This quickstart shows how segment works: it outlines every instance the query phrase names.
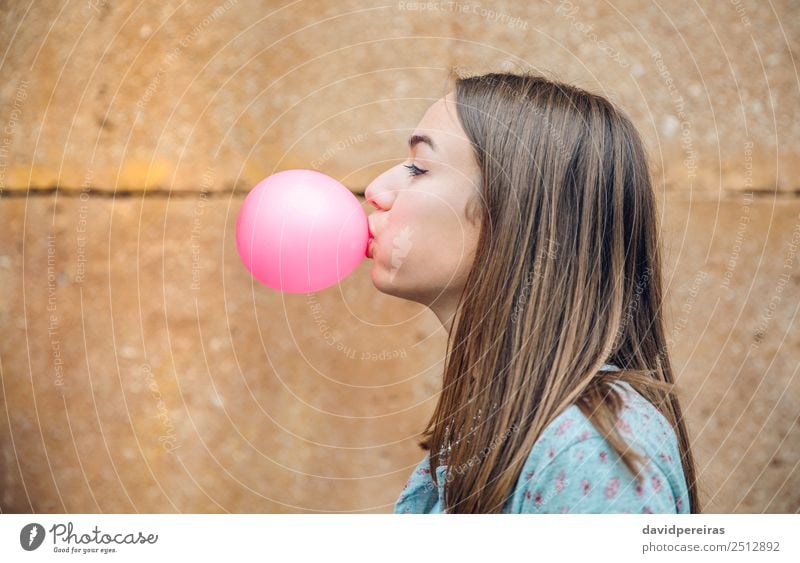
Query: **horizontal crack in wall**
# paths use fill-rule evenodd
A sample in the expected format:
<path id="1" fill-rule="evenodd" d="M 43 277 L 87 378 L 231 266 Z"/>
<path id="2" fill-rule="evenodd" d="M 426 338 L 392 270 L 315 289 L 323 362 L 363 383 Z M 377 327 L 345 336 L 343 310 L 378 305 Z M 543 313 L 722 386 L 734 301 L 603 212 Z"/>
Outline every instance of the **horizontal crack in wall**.
<path id="1" fill-rule="evenodd" d="M 0 191 L 0 200 L 4 199 L 56 195 L 70 197 L 78 197 L 85 193 L 91 197 L 117 199 L 150 197 L 155 198 L 180 198 L 184 199 L 197 198 L 202 193 L 206 199 L 220 199 L 235 196 L 245 196 L 251 190 L 239 188 L 230 190 L 211 190 L 205 191 L 171 190 L 160 188 L 140 190 L 123 189 L 119 190 L 107 189 L 92 189 L 56 187 L 37 188 L 8 188 Z M 360 198 L 364 196 L 363 191 L 353 193 Z"/>
<path id="2" fill-rule="evenodd" d="M 204 191 L 171 190 L 160 188 L 141 190 L 122 189 L 118 190 L 108 189 L 89 189 L 66 187 L 37 187 L 33 188 L 7 188 L 0 191 L 0 200 L 13 198 L 50 196 L 56 194 L 66 197 L 78 197 L 85 192 L 91 197 L 112 199 L 141 198 L 158 198 L 195 199 L 202 193 L 206 199 L 221 199 L 231 197 L 245 196 L 251 190 L 242 188 Z M 744 190 L 725 190 L 721 192 L 706 190 L 685 191 L 681 190 L 665 192 L 667 197 L 681 200 L 710 199 L 725 201 L 738 201 L 743 194 L 751 193 L 754 198 L 784 199 L 789 200 L 800 198 L 800 189 L 794 190 L 779 190 L 765 188 Z M 364 197 L 364 190 L 351 192 L 358 197 Z"/>

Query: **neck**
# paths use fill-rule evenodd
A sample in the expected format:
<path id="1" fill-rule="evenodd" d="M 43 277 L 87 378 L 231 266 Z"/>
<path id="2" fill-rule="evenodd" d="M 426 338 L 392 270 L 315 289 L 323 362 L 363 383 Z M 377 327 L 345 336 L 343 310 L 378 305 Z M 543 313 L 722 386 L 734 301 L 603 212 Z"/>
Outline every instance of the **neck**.
<path id="1" fill-rule="evenodd" d="M 457 317 L 457 300 L 452 298 L 440 298 L 433 303 L 429 305 L 429 307 L 437 317 L 445 330 L 449 335 L 452 330 Z"/>

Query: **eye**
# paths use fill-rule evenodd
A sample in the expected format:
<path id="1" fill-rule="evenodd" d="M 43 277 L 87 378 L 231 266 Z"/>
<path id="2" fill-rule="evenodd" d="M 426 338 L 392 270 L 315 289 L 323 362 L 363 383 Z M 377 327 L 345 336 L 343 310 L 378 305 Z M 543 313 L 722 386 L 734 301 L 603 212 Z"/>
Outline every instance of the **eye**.
<path id="1" fill-rule="evenodd" d="M 422 169 L 413 164 L 409 165 L 404 165 L 409 171 L 409 175 L 412 176 L 416 176 L 421 175 L 427 172 L 427 170 Z"/>

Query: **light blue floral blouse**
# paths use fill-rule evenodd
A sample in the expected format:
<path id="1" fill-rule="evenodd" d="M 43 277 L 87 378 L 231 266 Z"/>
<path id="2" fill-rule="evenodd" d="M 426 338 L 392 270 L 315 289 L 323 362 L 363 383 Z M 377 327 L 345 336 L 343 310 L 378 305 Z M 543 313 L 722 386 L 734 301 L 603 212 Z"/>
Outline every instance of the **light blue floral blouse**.
<path id="1" fill-rule="evenodd" d="M 625 382 L 618 382 L 625 401 L 616 426 L 624 440 L 649 462 L 643 473 L 645 481 L 638 483 L 609 443 L 575 405 L 569 407 L 549 424 L 534 445 L 523 467 L 517 482 L 502 511 L 510 513 L 689 513 L 689 499 L 676 436 L 667 419 L 646 399 Z M 394 513 L 442 513 L 447 466 L 437 466 L 437 488 L 430 477 L 429 452 L 411 474 L 394 506 Z M 605 364 L 601 370 L 616 371 L 616 366 Z"/>

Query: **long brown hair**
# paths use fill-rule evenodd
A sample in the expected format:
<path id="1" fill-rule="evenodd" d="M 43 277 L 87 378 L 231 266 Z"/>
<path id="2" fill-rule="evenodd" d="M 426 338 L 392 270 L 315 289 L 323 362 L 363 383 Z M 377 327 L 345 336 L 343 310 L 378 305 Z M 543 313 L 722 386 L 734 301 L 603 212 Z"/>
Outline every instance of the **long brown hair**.
<path id="1" fill-rule="evenodd" d="M 435 483 L 438 465 L 447 465 L 444 506 L 451 513 L 500 513 L 514 488 L 526 458 L 545 427 L 568 406 L 576 404 L 614 448 L 633 475 L 640 480 L 642 459 L 615 430 L 622 400 L 613 383 L 625 380 L 661 411 L 676 431 L 693 514 L 699 512 L 695 465 L 674 382 L 662 316 L 662 276 L 656 204 L 643 144 L 632 122 L 606 98 L 536 74 L 492 73 L 454 79 L 457 115 L 472 144 L 481 172 L 480 194 L 467 218 L 480 224 L 478 246 L 447 343 L 442 392 L 419 446 L 430 450 L 430 471 Z M 621 371 L 597 372 L 604 363 L 615 364 Z"/>

